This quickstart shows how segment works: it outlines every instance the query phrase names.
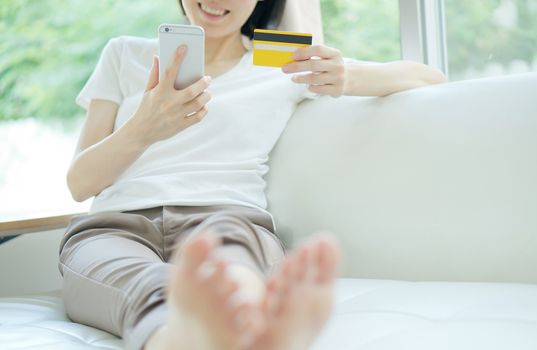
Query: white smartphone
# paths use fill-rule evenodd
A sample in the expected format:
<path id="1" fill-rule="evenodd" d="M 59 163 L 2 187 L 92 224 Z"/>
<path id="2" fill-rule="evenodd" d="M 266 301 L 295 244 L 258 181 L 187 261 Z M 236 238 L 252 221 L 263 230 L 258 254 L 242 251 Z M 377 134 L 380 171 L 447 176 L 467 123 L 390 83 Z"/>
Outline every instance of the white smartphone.
<path id="1" fill-rule="evenodd" d="M 202 27 L 191 25 L 169 24 L 161 24 L 158 31 L 159 49 L 159 82 L 164 78 L 166 69 L 173 60 L 174 53 L 178 46 L 185 44 L 187 46 L 187 50 L 176 77 L 174 86 L 178 90 L 184 89 L 204 76 L 204 67 L 205 63 L 204 54 L 204 31 Z"/>

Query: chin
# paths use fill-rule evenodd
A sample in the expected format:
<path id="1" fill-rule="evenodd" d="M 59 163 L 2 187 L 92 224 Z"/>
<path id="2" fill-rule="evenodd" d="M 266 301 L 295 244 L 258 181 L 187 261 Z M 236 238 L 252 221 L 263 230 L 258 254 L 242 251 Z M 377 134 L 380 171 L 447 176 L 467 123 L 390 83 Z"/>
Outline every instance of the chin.
<path id="1" fill-rule="evenodd" d="M 204 30 L 206 39 L 214 39 L 226 37 L 235 33 L 241 29 L 235 29 L 223 30 L 223 28 L 219 28 L 216 26 L 212 26 L 200 25 Z"/>

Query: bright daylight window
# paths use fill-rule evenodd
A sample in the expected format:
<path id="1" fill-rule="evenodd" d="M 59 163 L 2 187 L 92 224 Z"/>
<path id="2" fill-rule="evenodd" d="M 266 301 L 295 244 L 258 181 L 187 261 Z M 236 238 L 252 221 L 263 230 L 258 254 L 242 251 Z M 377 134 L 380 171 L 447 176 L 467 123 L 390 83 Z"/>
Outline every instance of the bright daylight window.
<path id="1" fill-rule="evenodd" d="M 84 110 L 75 104 L 74 99 L 85 83 L 95 66 L 102 49 L 110 37 L 121 35 L 132 35 L 154 37 L 159 24 L 168 21 L 172 22 L 181 20 L 179 7 L 175 0 L 153 0 L 149 1 L 107 0 L 92 1 L 78 0 L 1 0 L 0 13 L 0 221 L 5 221 L 52 215 L 58 215 L 88 210 L 92 199 L 79 204 L 72 199 L 66 184 L 66 173 L 74 151 L 84 116 Z"/>
<path id="2" fill-rule="evenodd" d="M 120 35 L 155 37 L 158 24 L 165 22 L 179 23 L 183 20 L 176 0 L 137 1 L 133 0 L 102 0 L 94 1 L 72 0 L 3 0 L 0 10 L 0 139 L 3 143 L 0 152 L 0 221 L 62 214 L 88 210 L 92 199 L 79 203 L 73 202 L 66 185 L 65 176 L 74 151 L 85 112 L 73 101 L 93 70 L 103 47 L 110 38 Z M 450 80 L 454 80 L 537 70 L 537 0 L 487 0 L 481 1 L 443 0 L 444 7 Z M 323 17 L 323 27 L 326 45 L 340 49 L 344 56 L 367 61 L 385 62 L 400 59 L 399 0 L 320 0 Z"/>
<path id="3" fill-rule="evenodd" d="M 457 0 L 444 0 L 448 61 L 450 80 L 455 80 L 537 71 L 537 7 L 537 0 L 485 0 L 479 1 Z"/>

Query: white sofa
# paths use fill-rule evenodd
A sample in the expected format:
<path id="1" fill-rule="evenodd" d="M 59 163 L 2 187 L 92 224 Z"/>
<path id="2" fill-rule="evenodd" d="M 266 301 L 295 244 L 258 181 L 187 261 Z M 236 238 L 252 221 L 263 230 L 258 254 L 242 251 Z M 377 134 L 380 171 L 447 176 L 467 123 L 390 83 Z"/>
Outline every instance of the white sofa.
<path id="1" fill-rule="evenodd" d="M 504 77 L 456 82 L 412 90 L 383 98 L 327 97 L 302 103 L 270 156 L 267 193 L 270 211 L 274 214 L 278 231 L 290 245 L 320 229 L 332 230 L 340 239 L 345 253 L 344 274 L 337 284 L 337 301 L 331 320 L 313 348 L 318 350 L 456 349 L 460 350 L 491 349 L 537 350 L 537 72 Z M 57 268 L 57 249 L 63 230 L 59 230 L 23 235 L 0 246 L 0 349 L 122 349 L 122 341 L 111 334 L 68 321 L 60 297 L 61 281 Z"/>

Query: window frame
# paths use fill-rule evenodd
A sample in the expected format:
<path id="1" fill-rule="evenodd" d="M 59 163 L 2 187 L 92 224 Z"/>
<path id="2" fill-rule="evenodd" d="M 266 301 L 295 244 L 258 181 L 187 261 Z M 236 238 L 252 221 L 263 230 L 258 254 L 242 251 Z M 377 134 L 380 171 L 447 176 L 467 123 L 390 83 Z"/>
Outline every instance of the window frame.
<path id="1" fill-rule="evenodd" d="M 400 32 L 400 37 L 401 55 L 402 59 L 415 61 L 427 64 L 440 70 L 449 77 L 448 66 L 447 42 L 446 38 L 445 21 L 444 0 L 399 0 Z"/>

